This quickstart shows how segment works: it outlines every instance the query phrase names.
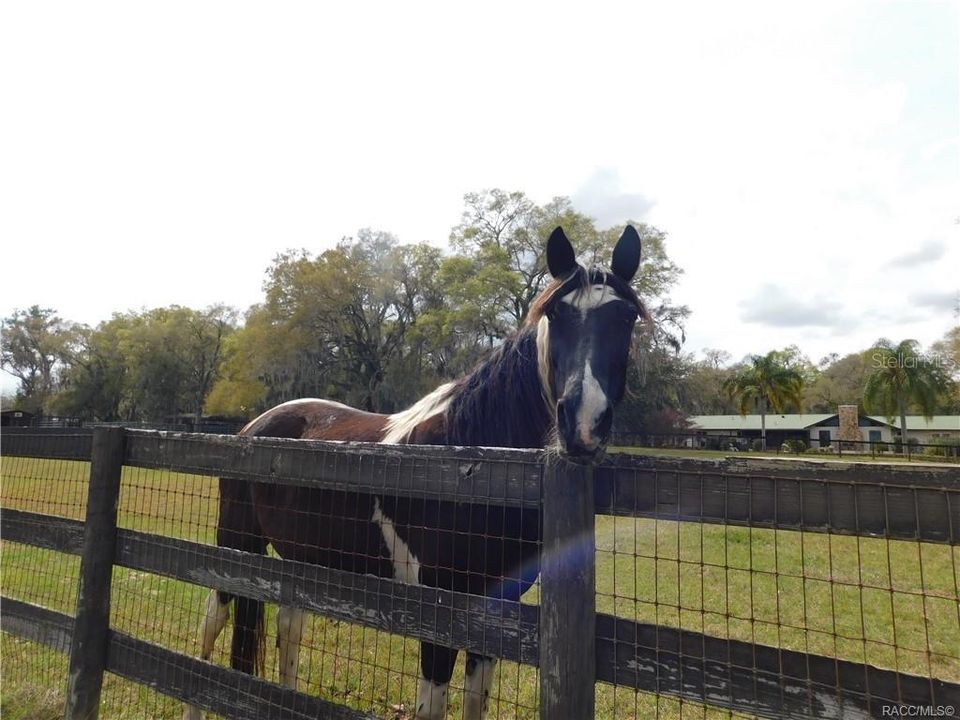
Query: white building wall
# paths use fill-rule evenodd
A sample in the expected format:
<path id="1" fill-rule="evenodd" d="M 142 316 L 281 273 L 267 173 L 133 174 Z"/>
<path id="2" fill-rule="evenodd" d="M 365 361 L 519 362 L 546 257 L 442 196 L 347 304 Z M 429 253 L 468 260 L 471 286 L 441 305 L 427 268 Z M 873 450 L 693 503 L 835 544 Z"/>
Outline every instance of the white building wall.
<path id="1" fill-rule="evenodd" d="M 911 430 L 908 421 L 907 430 L 908 439 L 914 439 L 921 444 L 934 444 L 937 440 L 941 440 L 945 437 L 956 438 L 960 438 L 960 431 L 953 432 L 941 430 L 937 431 L 915 430 Z"/>
<path id="2" fill-rule="evenodd" d="M 831 443 L 836 443 L 839 432 L 839 427 L 830 427 L 814 426 L 809 428 L 810 434 L 810 446 L 815 448 L 819 446 L 820 431 L 829 431 Z M 888 426 L 883 426 L 879 427 L 860 425 L 860 429 L 862 433 L 863 441 L 865 442 L 870 440 L 870 431 L 880 430 L 880 442 L 893 442 L 893 434 L 892 429 Z"/>

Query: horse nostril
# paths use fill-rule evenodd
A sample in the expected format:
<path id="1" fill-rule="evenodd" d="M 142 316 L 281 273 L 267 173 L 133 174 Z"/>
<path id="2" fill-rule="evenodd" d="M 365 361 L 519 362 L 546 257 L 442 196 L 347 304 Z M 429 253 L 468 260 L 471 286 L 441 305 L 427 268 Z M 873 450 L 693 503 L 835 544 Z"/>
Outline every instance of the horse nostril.
<path id="1" fill-rule="evenodd" d="M 569 397 L 558 400 L 556 407 L 557 409 L 557 429 L 564 448 L 569 449 L 577 444 L 576 429 L 576 410 L 575 403 L 570 402 Z"/>
<path id="2" fill-rule="evenodd" d="M 597 423 L 597 433 L 600 437 L 605 438 L 608 436 L 612 426 L 613 412 L 612 408 L 608 407 L 601 415 Z"/>
<path id="3" fill-rule="evenodd" d="M 557 418 L 561 431 L 566 430 L 571 430 L 575 428 L 576 420 L 576 412 L 574 404 L 568 401 L 570 400 L 565 398 L 557 401 Z"/>

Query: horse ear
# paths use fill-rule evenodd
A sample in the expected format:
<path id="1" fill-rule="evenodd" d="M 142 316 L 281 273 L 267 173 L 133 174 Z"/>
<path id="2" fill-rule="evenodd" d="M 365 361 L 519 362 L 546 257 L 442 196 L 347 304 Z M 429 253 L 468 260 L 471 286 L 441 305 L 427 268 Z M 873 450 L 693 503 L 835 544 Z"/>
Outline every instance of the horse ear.
<path id="1" fill-rule="evenodd" d="M 558 226 L 551 234 L 547 243 L 547 260 L 548 268 L 552 277 L 557 278 L 567 274 L 576 267 L 575 251 L 566 236 L 562 228 Z"/>
<path id="2" fill-rule="evenodd" d="M 628 224 L 613 251 L 611 268 L 614 274 L 628 283 L 635 274 L 639 266 L 641 255 L 641 241 L 638 231 L 632 226 Z"/>

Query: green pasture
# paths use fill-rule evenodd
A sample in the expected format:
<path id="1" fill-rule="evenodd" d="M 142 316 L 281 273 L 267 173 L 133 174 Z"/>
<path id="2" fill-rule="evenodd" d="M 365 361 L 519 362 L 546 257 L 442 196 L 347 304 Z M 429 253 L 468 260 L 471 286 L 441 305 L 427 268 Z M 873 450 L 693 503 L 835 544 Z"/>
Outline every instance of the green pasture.
<path id="1" fill-rule="evenodd" d="M 597 520 L 597 609 L 635 620 L 846 659 L 960 682 L 960 612 L 957 587 L 960 550 L 945 545 L 599 516 Z M 314 616 L 306 628 L 300 671 L 302 690 L 392 719 L 409 718 L 418 674 L 418 642 Z M 217 486 L 214 478 L 125 468 L 119 518 L 123 527 L 209 543 L 214 537 Z M 206 589 L 152 575 L 115 568 L 111 624 L 117 629 L 182 652 L 194 654 Z M 61 715 L 67 660 L 59 654 L 3 634 L 0 712 L 4 718 L 55 718 Z M 3 458 L 3 506 L 82 519 L 87 463 Z M 4 594 L 65 612 L 73 613 L 79 559 L 4 541 L 2 545 L 2 586 Z M 597 718 L 729 718 L 727 712 L 598 683 Z M 103 696 L 102 718 L 180 718 L 180 704 L 151 690 L 108 675 Z M 536 718 L 536 670 L 501 662 L 494 687 L 491 718 Z M 213 661 L 226 665 L 230 626 L 219 642 Z M 268 642 L 268 676 L 276 679 L 273 641 Z M 460 692 L 451 692 L 450 717 L 459 717 Z M 462 686 L 462 661 L 454 678 L 454 688 Z M 268 609 L 268 631 L 272 636 L 274 608 Z M 537 603 L 535 587 L 523 601 Z"/>
<path id="2" fill-rule="evenodd" d="M 930 453 L 914 452 L 910 455 L 886 453 L 875 454 L 846 451 L 841 455 L 834 452 L 825 453 L 813 452 L 798 453 L 772 450 L 761 451 L 751 450 L 734 453 L 729 450 L 715 450 L 695 448 L 680 448 L 664 447 L 658 448 L 623 446 L 610 448 L 609 453 L 620 453 L 670 457 L 715 458 L 728 458 L 733 457 L 738 459 L 757 458 L 852 462 L 861 463 L 865 462 L 889 465 L 894 464 L 920 465 L 925 464 L 958 464 L 955 458 Z"/>

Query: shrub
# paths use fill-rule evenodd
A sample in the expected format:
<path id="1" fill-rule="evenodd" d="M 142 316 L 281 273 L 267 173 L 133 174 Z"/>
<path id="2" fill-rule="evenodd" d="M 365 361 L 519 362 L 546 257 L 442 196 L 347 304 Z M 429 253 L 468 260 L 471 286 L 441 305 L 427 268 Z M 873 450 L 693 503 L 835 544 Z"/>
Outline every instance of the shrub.
<path id="1" fill-rule="evenodd" d="M 797 439 L 789 439 L 784 442 L 781 449 L 786 452 L 801 453 L 805 452 L 807 449 L 807 444 L 803 440 Z"/>
<path id="2" fill-rule="evenodd" d="M 944 437 L 933 439 L 928 447 L 925 448 L 926 454 L 943 457 L 960 457 L 960 438 L 949 438 Z"/>

